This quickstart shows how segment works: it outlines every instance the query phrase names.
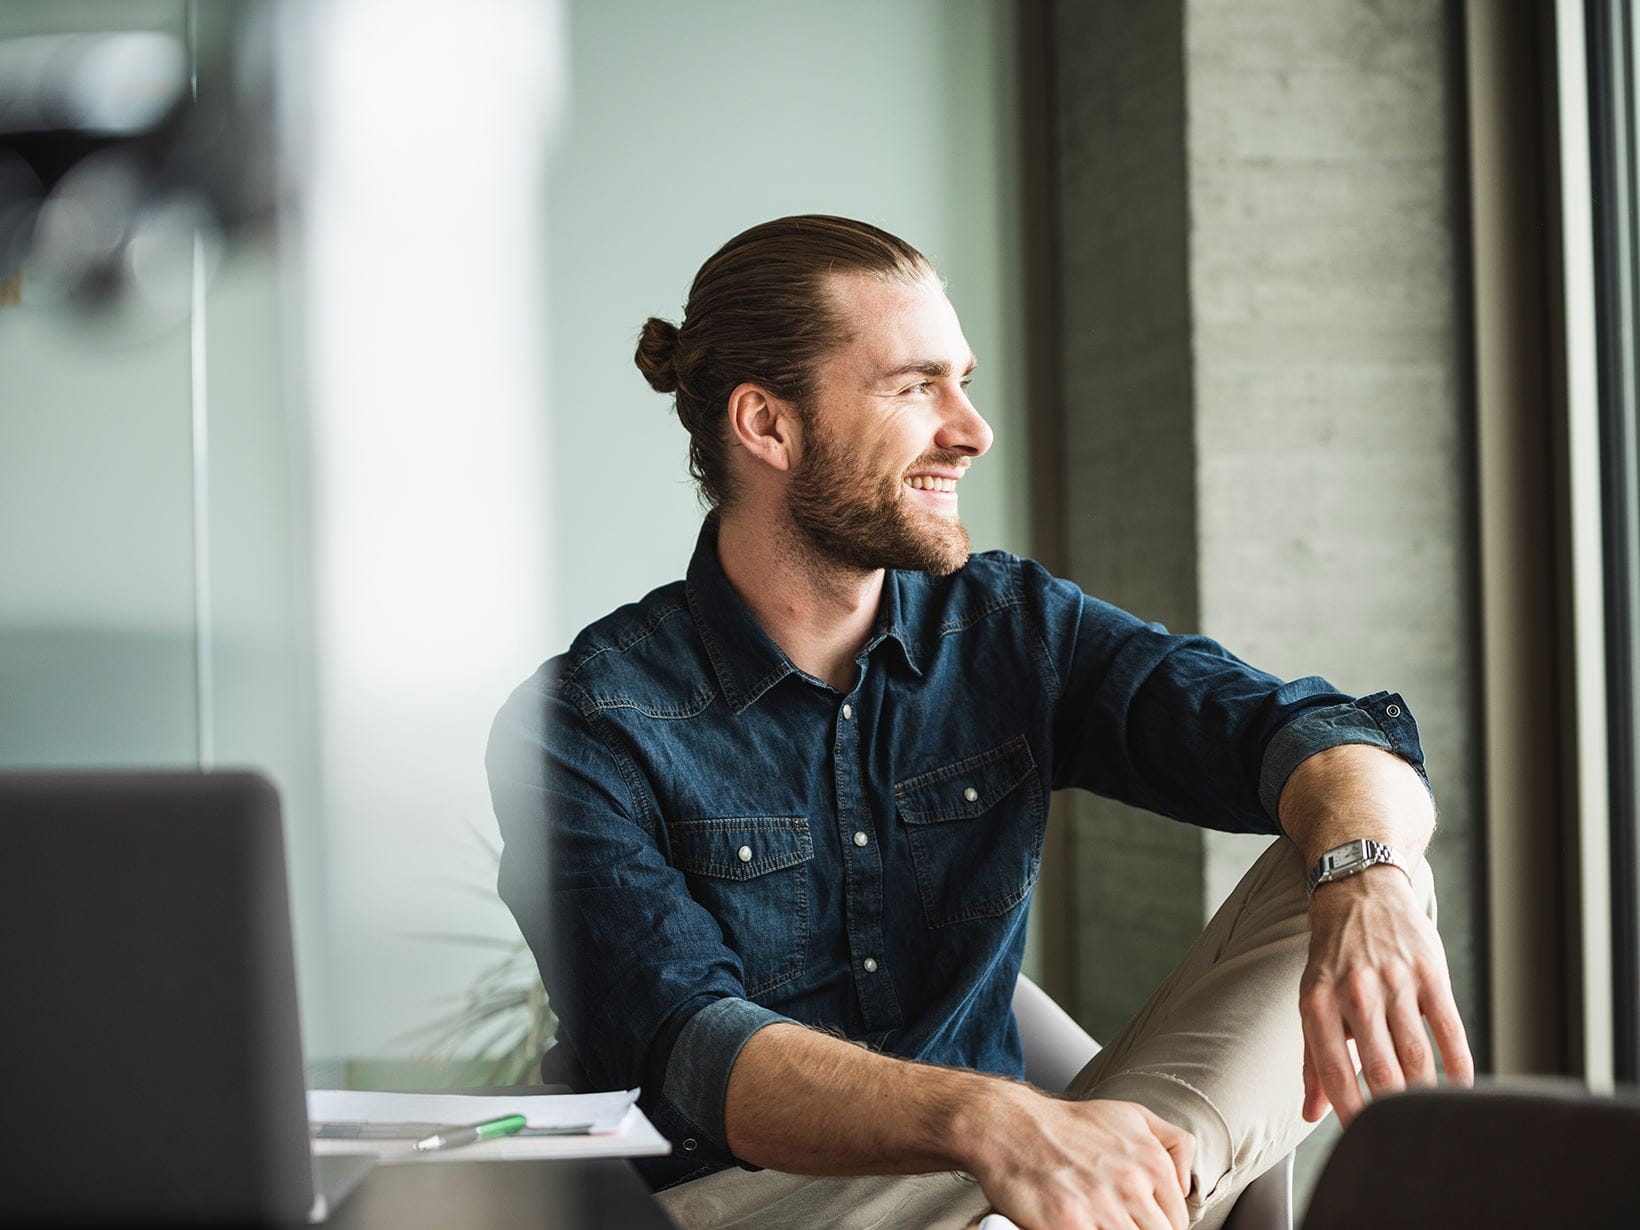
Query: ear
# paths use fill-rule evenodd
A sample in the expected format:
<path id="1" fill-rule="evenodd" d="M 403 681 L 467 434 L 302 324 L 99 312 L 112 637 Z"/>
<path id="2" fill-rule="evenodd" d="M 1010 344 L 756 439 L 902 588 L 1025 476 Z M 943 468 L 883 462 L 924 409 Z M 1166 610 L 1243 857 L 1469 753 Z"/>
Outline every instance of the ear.
<path id="1" fill-rule="evenodd" d="M 734 438 L 749 456 L 780 471 L 790 471 L 797 458 L 799 445 L 797 416 L 789 404 L 768 394 L 757 384 L 741 383 L 731 393 L 728 400 L 729 425 Z"/>

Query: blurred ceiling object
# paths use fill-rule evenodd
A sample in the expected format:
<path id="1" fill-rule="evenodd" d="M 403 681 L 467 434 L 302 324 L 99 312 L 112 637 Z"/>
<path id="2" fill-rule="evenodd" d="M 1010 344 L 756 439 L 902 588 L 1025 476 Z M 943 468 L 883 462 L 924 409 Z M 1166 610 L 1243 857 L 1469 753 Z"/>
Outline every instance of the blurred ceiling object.
<path id="1" fill-rule="evenodd" d="M 271 217 L 275 200 L 273 67 L 269 4 L 234 3 L 212 8 L 213 38 L 202 44 L 191 19 L 189 41 L 153 30 L 43 35 L 0 40 L 0 280 L 22 273 L 31 302 L 63 302 L 86 311 L 108 308 L 134 295 L 163 309 L 185 304 L 196 259 L 212 257 L 223 239 Z"/>

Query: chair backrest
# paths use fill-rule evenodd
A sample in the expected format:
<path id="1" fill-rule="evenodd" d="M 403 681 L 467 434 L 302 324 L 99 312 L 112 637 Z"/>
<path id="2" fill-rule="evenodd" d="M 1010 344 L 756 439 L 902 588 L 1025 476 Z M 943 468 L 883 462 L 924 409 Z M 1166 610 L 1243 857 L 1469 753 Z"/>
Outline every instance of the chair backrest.
<path id="1" fill-rule="evenodd" d="M 1022 973 L 1017 979 L 1012 1005 L 1020 1032 L 1027 1080 L 1038 1088 L 1054 1092 L 1063 1091 L 1080 1071 L 1102 1048 L 1047 992 Z"/>
<path id="2" fill-rule="evenodd" d="M 1559 1089 L 1496 1086 L 1479 1089 L 1419 1090 L 1381 1099 L 1368 1106 L 1344 1133 L 1319 1177 L 1302 1230 L 1343 1230 L 1347 1227 L 1380 1226 L 1409 1230 L 1475 1226 L 1503 1230 L 1633 1225 L 1640 1202 L 1640 1102 L 1632 1094 L 1607 1098 Z"/>

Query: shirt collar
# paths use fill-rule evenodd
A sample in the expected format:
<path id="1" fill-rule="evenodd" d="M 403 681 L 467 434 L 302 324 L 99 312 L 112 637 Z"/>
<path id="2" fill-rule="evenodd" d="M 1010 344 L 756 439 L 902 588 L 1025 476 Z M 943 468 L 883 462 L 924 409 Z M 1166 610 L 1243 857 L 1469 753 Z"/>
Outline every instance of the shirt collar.
<path id="1" fill-rule="evenodd" d="M 727 578 L 717 556 L 717 519 L 710 514 L 702 526 L 687 573 L 685 585 L 688 604 L 722 692 L 732 711 L 738 713 L 789 674 L 803 674 L 765 632 Z M 889 569 L 885 576 L 875 629 L 859 655 L 865 657 L 887 638 L 899 644 L 908 668 L 916 675 L 922 675 L 908 629 L 906 596 L 900 591 L 904 582 L 899 573 Z"/>
<path id="2" fill-rule="evenodd" d="M 919 653 L 911 630 L 919 624 L 915 617 L 917 604 L 913 595 L 918 588 L 915 583 L 919 574 L 909 574 L 889 569 L 885 574 L 876 629 L 861 653 L 869 653 L 885 639 L 890 639 L 899 645 L 906 664 L 913 674 L 921 678 L 922 672 L 918 662 Z"/>

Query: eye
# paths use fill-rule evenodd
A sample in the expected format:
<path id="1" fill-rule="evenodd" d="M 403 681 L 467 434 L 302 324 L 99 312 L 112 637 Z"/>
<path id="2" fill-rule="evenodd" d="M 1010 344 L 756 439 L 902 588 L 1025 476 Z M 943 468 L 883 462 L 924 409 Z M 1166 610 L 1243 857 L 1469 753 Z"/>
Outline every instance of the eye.
<path id="1" fill-rule="evenodd" d="M 908 387 L 904 392 L 922 395 L 933 389 L 933 381 L 922 381 Z"/>

